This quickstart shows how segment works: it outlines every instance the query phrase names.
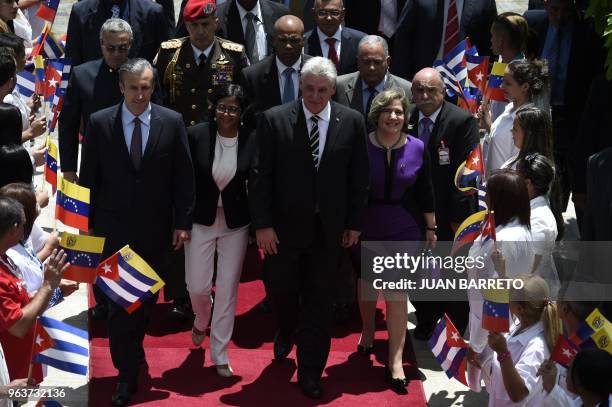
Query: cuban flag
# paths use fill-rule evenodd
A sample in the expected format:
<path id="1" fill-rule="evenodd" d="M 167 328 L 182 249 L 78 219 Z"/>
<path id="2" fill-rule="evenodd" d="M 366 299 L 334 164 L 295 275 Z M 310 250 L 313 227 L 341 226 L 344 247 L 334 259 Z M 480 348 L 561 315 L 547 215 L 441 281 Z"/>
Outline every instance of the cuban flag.
<path id="1" fill-rule="evenodd" d="M 46 69 L 46 76 L 45 74 L 46 85 L 44 95 L 46 102 L 52 104 L 55 95 L 58 89 L 61 85 L 62 79 L 63 65 L 60 61 L 52 60 L 48 62 Z"/>
<path id="2" fill-rule="evenodd" d="M 132 313 L 137 309 L 146 301 L 150 301 L 164 284 L 163 280 L 156 273 L 139 255 L 126 245 L 116 253 L 100 263 L 98 277 L 95 284 L 113 301 L 125 309 L 128 313 Z"/>
<path id="3" fill-rule="evenodd" d="M 55 37 L 53 33 L 49 32 L 44 41 L 43 46 L 42 52 L 44 57 L 50 59 L 57 59 L 61 58 L 64 54 L 65 50 L 65 45 Z"/>
<path id="4" fill-rule="evenodd" d="M 72 64 L 71 62 L 71 58 L 62 58 L 58 60 L 62 65 L 61 78 L 61 82 L 59 86 L 56 91 L 56 95 L 61 97 L 65 95 L 68 85 L 70 77 Z"/>
<path id="5" fill-rule="evenodd" d="M 477 187 L 478 189 L 478 211 L 484 211 L 488 210 L 488 207 L 486 203 L 486 188 L 482 183 L 478 183 Z"/>
<path id="6" fill-rule="evenodd" d="M 449 378 L 455 378 L 466 386 L 468 386 L 466 378 L 466 355 L 468 346 L 463 340 L 447 315 L 445 314 L 440 320 L 428 342 L 430 348 L 436 359 Z"/>
<path id="7" fill-rule="evenodd" d="M 38 10 L 35 15 L 49 22 L 53 23 L 59 6 L 60 0 L 43 0 Z"/>
<path id="8" fill-rule="evenodd" d="M 447 88 L 447 94 L 450 96 L 460 95 L 465 84 L 468 73 L 467 66 L 465 58 L 466 52 L 470 47 L 467 38 L 455 46 L 448 54 L 444 56 L 442 60 L 438 60 L 433 63 L 433 67 L 440 73 Z"/>
<path id="9" fill-rule="evenodd" d="M 35 91 L 36 87 L 36 78 L 34 74 L 30 72 L 24 70 L 24 71 L 17 73 L 17 86 L 19 93 L 23 96 L 27 98 L 33 95 Z"/>
<path id="10" fill-rule="evenodd" d="M 567 340 L 564 336 L 560 335 L 550 356 L 550 359 L 555 362 L 566 368 L 568 368 L 571 362 L 579 350 L 577 346 L 571 342 Z"/>
<path id="11" fill-rule="evenodd" d="M 468 73 L 469 85 L 470 88 L 477 89 L 480 94 L 483 95 L 486 87 L 488 70 L 489 66 L 489 56 L 466 55 L 466 61 Z"/>
<path id="12" fill-rule="evenodd" d="M 479 182 L 478 179 L 483 180 L 485 173 L 482 148 L 481 143 L 477 143 L 472 150 L 465 161 L 458 167 L 454 179 L 456 188 L 465 194 L 469 195 L 474 193 L 478 190 L 476 186 Z"/>
<path id="13" fill-rule="evenodd" d="M 494 215 L 494 211 L 490 211 L 487 215 L 483 223 L 482 228 L 481 234 L 482 236 L 482 240 L 485 241 L 492 239 L 494 241 L 496 241 L 496 228 Z"/>
<path id="14" fill-rule="evenodd" d="M 42 326 L 52 341 L 52 345 L 44 350 L 34 355 L 33 362 L 45 364 L 64 371 L 86 376 L 89 363 L 89 339 L 86 331 L 79 329 L 65 323 L 45 316 L 38 317 L 38 324 Z"/>

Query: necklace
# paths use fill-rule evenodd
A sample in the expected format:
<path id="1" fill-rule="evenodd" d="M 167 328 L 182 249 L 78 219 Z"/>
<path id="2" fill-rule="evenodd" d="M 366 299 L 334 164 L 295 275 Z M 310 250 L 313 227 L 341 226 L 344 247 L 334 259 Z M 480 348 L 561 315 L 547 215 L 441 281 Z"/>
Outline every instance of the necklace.
<path id="1" fill-rule="evenodd" d="M 226 144 L 224 141 L 224 139 L 228 139 L 226 138 L 217 133 L 217 136 L 222 146 L 226 148 L 231 148 L 236 146 L 238 142 L 238 137 L 231 138 L 232 141 L 230 143 Z"/>
<path id="2" fill-rule="evenodd" d="M 402 133 L 400 131 L 398 139 L 391 145 L 389 146 L 384 145 L 381 141 L 377 132 L 375 132 L 374 135 L 376 141 L 380 146 L 386 150 L 386 152 L 390 152 L 393 149 L 399 144 L 403 137 Z"/>

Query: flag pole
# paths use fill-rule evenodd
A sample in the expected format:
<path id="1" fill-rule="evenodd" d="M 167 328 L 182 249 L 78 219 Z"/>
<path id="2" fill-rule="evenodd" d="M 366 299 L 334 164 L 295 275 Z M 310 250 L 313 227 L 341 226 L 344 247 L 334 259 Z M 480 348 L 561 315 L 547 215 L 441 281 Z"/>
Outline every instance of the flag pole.
<path id="1" fill-rule="evenodd" d="M 37 317 L 33 328 L 34 330 L 34 334 L 31 347 L 30 356 L 30 357 L 27 380 L 28 384 L 31 382 L 33 370 L 33 363 L 32 359 L 35 345 L 36 343 L 37 331 L 38 317 Z"/>

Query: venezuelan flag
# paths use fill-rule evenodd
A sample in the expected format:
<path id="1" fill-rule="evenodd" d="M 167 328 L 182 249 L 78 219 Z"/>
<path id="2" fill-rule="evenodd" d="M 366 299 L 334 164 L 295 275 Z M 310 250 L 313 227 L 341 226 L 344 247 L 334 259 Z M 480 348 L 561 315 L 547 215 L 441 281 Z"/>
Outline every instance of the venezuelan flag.
<path id="1" fill-rule="evenodd" d="M 99 265 L 105 242 L 105 238 L 81 235 L 77 235 L 63 232 L 60 241 L 60 247 L 62 247 L 67 255 L 67 260 L 70 264 L 63 277 L 70 280 L 81 282 L 92 283 L 96 280 L 98 264 Z"/>
<path id="2" fill-rule="evenodd" d="M 35 78 L 35 92 L 39 95 L 44 95 L 45 91 L 45 71 L 44 60 L 41 55 L 34 56 Z"/>
<path id="3" fill-rule="evenodd" d="M 475 240 L 479 235 L 481 231 L 481 225 L 487 215 L 487 211 L 483 210 L 471 215 L 462 222 L 455 235 L 452 249 L 450 255 L 454 255 L 461 247 Z"/>
<path id="4" fill-rule="evenodd" d="M 56 219 L 67 225 L 78 229 L 82 231 L 88 231 L 88 221 L 90 197 L 90 189 L 72 183 L 59 176 L 58 179 L 58 186 L 56 200 Z"/>
<path id="5" fill-rule="evenodd" d="M 165 284 L 156 272 L 136 253 L 126 245 L 121 250 L 102 262 L 100 268 L 104 271 L 99 274 L 95 284 L 113 301 L 124 308 L 129 314 L 137 309 L 146 301 L 150 300 L 161 288 Z M 104 277 L 104 275 L 112 276 L 118 274 L 119 278 L 114 280 L 109 278 Z"/>
<path id="6" fill-rule="evenodd" d="M 492 332 L 509 332 L 509 290 L 505 289 L 491 289 L 483 291 L 484 300 L 483 304 L 482 321 L 482 328 Z"/>
<path id="7" fill-rule="evenodd" d="M 499 62 L 494 62 L 491 72 L 489 76 L 487 87 L 485 92 L 487 99 L 505 102 L 506 100 L 504 93 L 501 87 L 503 80 L 504 72 L 508 64 Z"/>
<path id="8" fill-rule="evenodd" d="M 51 141 L 50 137 L 47 137 L 47 151 L 45 157 L 45 162 L 44 173 L 45 179 L 48 183 L 52 185 L 53 191 L 54 193 L 57 188 L 57 172 L 58 150 L 57 146 Z"/>

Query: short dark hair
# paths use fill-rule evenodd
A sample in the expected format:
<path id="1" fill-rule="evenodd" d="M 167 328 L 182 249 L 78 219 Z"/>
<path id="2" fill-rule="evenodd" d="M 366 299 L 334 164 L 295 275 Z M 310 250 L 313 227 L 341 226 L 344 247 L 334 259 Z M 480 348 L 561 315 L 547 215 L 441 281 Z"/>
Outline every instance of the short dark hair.
<path id="1" fill-rule="evenodd" d="M 28 151 L 21 145 L 15 144 L 11 145 L 0 146 L 0 187 L 11 183 L 18 182 L 31 183 L 33 175 L 33 166 Z"/>
<path id="2" fill-rule="evenodd" d="M 3 85 L 16 74 L 16 63 L 14 55 L 10 55 L 9 53 L 4 52 L 0 52 L 0 86 Z"/>
<path id="3" fill-rule="evenodd" d="M 119 79 L 122 84 L 123 82 L 124 76 L 126 73 L 137 74 L 142 74 L 145 70 L 149 70 L 153 73 L 155 72 L 150 62 L 143 58 L 133 58 L 123 63 L 120 67 L 118 71 Z M 152 78 L 152 87 L 155 83 L 155 78 Z"/>
<path id="4" fill-rule="evenodd" d="M 536 60 L 518 59 L 510 62 L 507 67 L 514 80 L 520 85 L 527 83 L 529 86 L 529 96 L 532 98 L 545 92 L 548 87 L 549 75 L 547 62 L 544 60 Z"/>
<path id="5" fill-rule="evenodd" d="M 0 101 L 0 122 L 2 126 L 0 138 L 0 144 L 20 144 L 22 135 L 22 126 L 23 126 L 21 113 L 16 106 Z"/>
<path id="6" fill-rule="evenodd" d="M 494 20 L 492 26 L 493 30 L 502 30 L 507 33 L 512 47 L 516 49 L 523 50 L 525 49 L 525 44 L 528 34 L 528 23 L 520 14 L 512 12 L 506 12 L 498 15 Z"/>
<path id="7" fill-rule="evenodd" d="M 493 172 L 487 180 L 487 195 L 489 198 L 489 209 L 495 212 L 495 220 L 496 226 L 504 225 L 510 222 L 513 218 L 517 218 L 521 224 L 530 228 L 530 202 L 526 185 L 523 179 L 515 170 L 509 169 L 501 169 Z"/>
<path id="8" fill-rule="evenodd" d="M 22 218 L 23 208 L 21 204 L 16 200 L 12 198 L 0 196 L 0 238 L 4 237 L 11 227 L 15 225 L 20 225 L 23 219 Z"/>
<path id="9" fill-rule="evenodd" d="M 515 165 L 519 161 L 526 157 L 527 155 L 537 153 L 542 155 L 554 162 L 552 124 L 550 114 L 546 111 L 534 106 L 533 104 L 529 104 L 520 107 L 515 114 L 515 119 L 518 123 L 523 131 L 524 137 L 521 147 L 517 156 L 513 161 L 511 165 Z"/>
<path id="10" fill-rule="evenodd" d="M 555 168 L 554 164 L 550 159 L 543 155 L 538 153 L 533 153 L 527 155 L 517 163 L 516 169 L 524 178 L 530 180 L 535 190 L 536 196 L 547 195 L 555 178 Z"/>
<path id="11" fill-rule="evenodd" d="M 36 196 L 36 193 L 32 185 L 19 182 L 21 183 L 14 183 L 8 184 L 0 188 L 0 196 L 12 198 L 18 201 L 23 207 L 26 220 L 24 227 L 24 241 L 29 237 L 33 227 L 34 222 L 38 215 Z"/>
<path id="12" fill-rule="evenodd" d="M 13 49 L 16 56 L 25 55 L 25 51 L 24 40 L 20 37 L 13 33 L 8 32 L 6 33 L 0 33 L 0 47 L 7 47 Z"/>
<path id="13" fill-rule="evenodd" d="M 253 112 L 248 107 L 243 88 L 239 85 L 233 84 L 227 84 L 215 88 L 213 92 L 209 97 L 209 105 L 211 122 L 215 116 L 215 112 L 218 102 L 222 99 L 228 97 L 235 97 L 241 110 L 241 119 L 249 122 L 246 124 L 253 124 L 250 122 L 254 121 Z"/>
<path id="14" fill-rule="evenodd" d="M 588 392 L 592 393 L 598 397 L 599 405 L 606 406 L 608 401 L 611 389 L 610 386 L 610 379 L 612 376 L 612 355 L 602 349 L 596 348 L 587 348 L 578 352 L 574 358 L 571 365 L 569 374 L 574 388 L 578 387 L 582 388 Z"/>

